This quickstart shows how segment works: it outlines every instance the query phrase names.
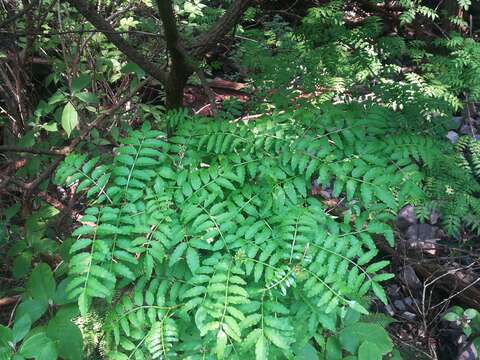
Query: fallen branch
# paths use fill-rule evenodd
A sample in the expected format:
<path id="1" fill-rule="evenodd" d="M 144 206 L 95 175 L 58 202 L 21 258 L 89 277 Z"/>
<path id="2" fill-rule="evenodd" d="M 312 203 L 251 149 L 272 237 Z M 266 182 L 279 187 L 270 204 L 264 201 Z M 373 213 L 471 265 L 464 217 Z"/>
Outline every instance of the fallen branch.
<path id="1" fill-rule="evenodd" d="M 15 303 L 20 300 L 21 296 L 20 295 L 16 295 L 16 296 L 1 298 L 0 299 L 0 307 L 10 305 Z"/>
<path id="2" fill-rule="evenodd" d="M 423 280 L 428 280 L 435 274 L 443 274 L 443 276 L 439 277 L 435 284 L 441 291 L 447 294 L 447 301 L 454 300 L 464 306 L 476 309 L 480 311 L 480 278 L 470 281 L 460 278 L 457 273 L 444 268 L 441 264 L 437 264 L 424 262 L 420 262 L 416 259 L 411 258 L 405 255 L 400 254 L 386 244 L 383 239 L 376 239 L 377 248 L 384 253 L 390 256 L 408 264 L 414 269 L 416 274 Z"/>
<path id="3" fill-rule="evenodd" d="M 41 155 L 63 156 L 64 155 L 60 152 L 62 151 L 54 150 L 46 150 L 31 148 L 26 148 L 15 146 L 4 145 L 0 146 L 0 152 L 8 152 L 23 153 L 27 153 Z"/>
<path id="4" fill-rule="evenodd" d="M 38 191 L 37 196 L 61 212 L 70 212 L 70 216 L 73 220 L 77 222 L 81 222 L 82 216 L 82 215 L 77 212 L 73 210 L 68 209 L 68 207 L 62 203 L 57 199 L 47 193 L 43 191 Z"/>

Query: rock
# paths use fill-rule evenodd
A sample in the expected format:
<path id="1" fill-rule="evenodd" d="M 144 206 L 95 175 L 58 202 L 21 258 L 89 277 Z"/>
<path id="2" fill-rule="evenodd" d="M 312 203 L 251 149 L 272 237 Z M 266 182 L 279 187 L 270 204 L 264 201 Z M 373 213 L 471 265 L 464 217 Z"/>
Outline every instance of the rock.
<path id="1" fill-rule="evenodd" d="M 398 212 L 397 217 L 396 223 L 398 228 L 402 231 L 408 230 L 409 226 L 419 223 L 418 222 L 418 220 L 415 214 L 415 210 L 413 206 L 411 205 L 406 205 Z"/>
<path id="2" fill-rule="evenodd" d="M 473 343 L 469 343 L 461 349 L 457 358 L 457 360 L 477 360 L 478 358 L 478 352 L 474 344 Z"/>
<path id="3" fill-rule="evenodd" d="M 396 300 L 394 301 L 394 305 L 399 311 L 403 311 L 402 312 L 406 310 L 406 307 L 403 301 L 401 300 Z"/>
<path id="4" fill-rule="evenodd" d="M 453 131 L 449 131 L 446 136 L 450 141 L 452 143 L 456 143 L 459 137 L 459 134 L 457 132 Z"/>
<path id="5" fill-rule="evenodd" d="M 403 299 L 403 302 L 406 306 L 411 307 L 413 306 L 413 299 L 411 297 L 407 297 Z"/>
<path id="6" fill-rule="evenodd" d="M 433 210 L 432 209 L 430 216 L 430 224 L 434 225 L 437 224 L 440 218 L 440 214 L 437 211 Z"/>
<path id="7" fill-rule="evenodd" d="M 394 316 L 395 314 L 394 310 L 393 310 L 392 306 L 391 306 L 387 304 L 386 306 L 385 304 L 385 312 L 390 316 Z"/>
<path id="8" fill-rule="evenodd" d="M 415 271 L 412 266 L 408 265 L 403 268 L 402 273 L 401 275 L 404 282 L 410 289 L 415 290 L 419 290 L 423 287 L 422 286 L 421 282 L 415 272 Z"/>
<path id="9" fill-rule="evenodd" d="M 458 347 L 464 347 L 467 342 L 468 339 L 466 335 L 462 334 L 460 335 L 459 335 L 456 341 Z"/>
<path id="10" fill-rule="evenodd" d="M 452 126 L 454 126 L 457 130 L 460 127 L 463 121 L 463 120 L 462 116 L 455 116 L 453 117 L 452 118 Z"/>
<path id="11" fill-rule="evenodd" d="M 471 129 L 473 128 L 468 124 L 465 124 L 461 126 L 460 130 L 460 134 L 464 135 L 475 135 L 475 129 Z M 473 130 L 473 134 L 472 133 Z"/>
<path id="12" fill-rule="evenodd" d="M 414 224 L 409 226 L 405 234 L 407 238 L 410 242 L 415 242 L 431 240 L 436 240 L 438 232 L 438 228 L 429 224 Z"/>
<path id="13" fill-rule="evenodd" d="M 402 314 L 405 319 L 409 321 L 411 321 L 415 320 L 416 316 L 415 314 L 407 311 Z"/>
<path id="14" fill-rule="evenodd" d="M 387 292 L 389 297 L 395 299 L 399 299 L 400 297 L 400 292 L 401 290 L 399 286 L 395 284 L 393 284 L 388 286 L 387 287 Z"/>
<path id="15" fill-rule="evenodd" d="M 413 249 L 420 249 L 429 254 L 434 255 L 436 254 L 437 247 L 436 242 L 440 237 L 440 233 L 438 228 L 429 224 L 412 224 L 407 230 L 405 234 L 409 247 Z"/>

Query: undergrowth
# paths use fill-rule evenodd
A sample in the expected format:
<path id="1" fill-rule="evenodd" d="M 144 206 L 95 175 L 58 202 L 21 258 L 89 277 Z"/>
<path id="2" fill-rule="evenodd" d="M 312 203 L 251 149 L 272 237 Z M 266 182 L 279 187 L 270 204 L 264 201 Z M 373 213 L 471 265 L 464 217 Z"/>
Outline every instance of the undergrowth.
<path id="1" fill-rule="evenodd" d="M 325 107 L 274 115 L 248 123 L 192 118 L 180 113 L 168 120 L 177 124 L 171 137 L 145 123 L 142 128 L 129 133 L 113 156 L 89 159 L 79 154 L 69 155 L 57 171 L 56 182 L 67 185 L 79 181 L 77 191 L 85 191 L 91 203 L 82 219 L 83 225 L 74 231 L 75 240 L 69 252 L 69 281 L 67 292 L 77 301 L 83 315 L 99 299 L 111 305 L 104 318 L 111 358 L 124 358 L 124 353 L 136 358 L 197 355 L 240 358 L 254 354 L 260 359 L 289 357 L 306 346 L 325 347 L 318 335 L 335 329 L 335 324 L 350 311 L 368 315 L 366 297 L 371 292 L 383 302 L 387 301 L 381 282 L 392 276 L 381 271 L 389 262 L 375 260 L 378 251 L 374 240 L 379 233 L 393 246 L 393 231 L 387 224 L 401 204 L 416 202 L 425 195 L 422 186 L 426 178 L 418 164 L 432 164 L 439 150 L 431 138 L 407 134 L 401 127 L 402 121 L 384 122 L 386 116 L 402 116 L 378 107 L 365 108 L 351 105 Z M 324 188 L 331 188 L 333 197 L 343 199 L 342 213 L 336 213 L 311 193 L 314 179 Z M 358 345 L 349 349 L 356 354 Z"/>
<path id="2" fill-rule="evenodd" d="M 447 233 L 458 237 L 465 228 L 480 233 L 480 148 L 477 141 L 465 136 L 454 145 L 444 139 L 446 117 L 480 99 L 479 44 L 456 33 L 428 42 L 385 31 L 382 19 L 372 15 L 353 25 L 345 20 L 347 2 L 338 0 L 311 9 L 296 27 L 279 15 L 266 15 L 259 26 L 237 26 L 243 41 L 232 45 L 253 83 L 251 107 L 266 115 L 248 122 L 239 121 L 243 108 L 239 102 L 226 102 L 216 118 L 191 117 L 186 111 L 164 113 L 161 104 L 144 104 L 138 97 L 128 102 L 128 110 L 112 122 L 107 141 L 98 129 L 91 130 L 88 152 L 68 154 L 55 173 L 56 186 L 75 191 L 85 209 L 75 216 L 80 223 L 71 236 L 53 233 L 50 225 L 59 210 L 43 205 L 27 218 L 24 228 L 12 219 L 23 209 L 19 203 L 6 208 L 0 219 L 0 243 L 8 252 L 13 279 L 29 279 L 15 293 L 23 293 L 7 326 L 0 326 L 0 359 L 108 358 L 113 360 L 182 358 L 195 359 L 366 359 L 401 358 L 385 329 L 391 319 L 368 311 L 374 298 L 387 304 L 383 283 L 393 277 L 377 249 L 378 241 L 394 246 L 394 232 L 390 225 L 401 207 L 412 203 L 421 221 L 437 212 Z M 102 111 L 97 93 L 124 78 L 135 85 L 146 73 L 115 50 L 96 55 L 101 62 L 79 57 L 81 77 L 76 70 L 65 79 L 67 59 L 45 79 L 59 88 L 47 101 L 41 100 L 30 120 L 32 128 L 18 144 L 36 147 L 36 140 L 48 137 L 39 148 L 57 146 L 86 124 L 78 117 Z M 195 1 L 177 3 L 176 10 L 189 37 L 203 30 L 223 11 Z M 401 1 L 400 27 L 419 20 L 438 20 L 436 12 L 419 2 Z M 33 177 L 46 162 L 45 157 L 36 157 L 17 173 L 20 177 Z M 460 17 L 449 19 L 460 31 L 467 26 Z M 112 47 L 99 33 L 95 35 L 98 47 Z M 122 19 L 125 30 L 136 26 L 137 19 Z M 459 1 L 459 9 L 467 10 L 471 1 Z M 99 87 L 96 73 L 104 75 L 105 84 Z M 256 12 L 250 9 L 248 22 L 254 20 Z M 137 41 L 147 48 L 153 43 Z M 215 66 L 204 64 L 207 72 Z"/>
<path id="3" fill-rule="evenodd" d="M 112 359 L 150 359 L 176 357 L 281 359 L 310 354 L 350 354 L 366 360 L 370 354 L 393 354 L 394 349 L 382 323 L 368 312 L 371 297 L 388 302 L 381 283 L 394 275 L 385 272 L 389 262 L 378 258 L 377 241 L 386 241 L 393 247 L 394 233 L 389 225 L 402 205 L 412 204 L 442 211 L 443 221 L 452 223 L 452 233 L 464 226 L 479 227 L 464 214 L 471 210 L 449 204 L 464 201 L 473 208 L 477 204 L 475 182 L 478 177 L 478 149 L 474 141 L 462 137 L 456 146 L 425 133 L 413 132 L 407 115 L 374 105 L 348 104 L 304 108 L 295 111 L 275 113 L 249 122 L 235 121 L 225 112 L 225 118 L 205 119 L 178 112 L 148 122 L 150 113 L 145 113 L 141 128 L 128 131 L 114 150 L 91 158 L 75 152 L 66 157 L 55 174 L 56 184 L 74 188 L 88 205 L 77 227 L 59 250 L 63 260 L 58 272 L 69 275 L 57 285 L 49 268 L 43 264 L 34 269 L 16 315 L 14 329 L 1 328 L 12 346 L 2 347 L 3 354 L 30 354 L 40 342 L 48 355 L 68 353 L 65 348 L 56 349 L 53 341 L 70 335 L 79 351 L 79 330 L 69 321 L 80 313 L 87 320 L 95 313 L 94 325 L 84 325 L 85 320 L 76 320 L 88 339 L 91 326 L 101 331 L 91 352 Z M 27 228 L 30 238 L 41 238 L 46 230 L 45 218 L 52 210 L 44 208 Z M 41 326 L 48 307 L 67 304 L 47 322 L 52 330 L 61 325 L 69 332 L 44 332 Z M 21 266 L 29 240 L 15 251 Z M 318 195 L 319 187 L 337 201 L 335 205 Z M 34 324 L 36 331 L 20 342 Z"/>

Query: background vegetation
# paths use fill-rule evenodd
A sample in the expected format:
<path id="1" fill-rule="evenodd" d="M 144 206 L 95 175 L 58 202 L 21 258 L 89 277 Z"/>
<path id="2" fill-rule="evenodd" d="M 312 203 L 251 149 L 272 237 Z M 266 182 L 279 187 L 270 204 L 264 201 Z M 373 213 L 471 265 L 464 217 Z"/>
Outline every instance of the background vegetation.
<path id="1" fill-rule="evenodd" d="M 31 0 L 3 0 L 0 6 L 0 359 L 332 359 L 476 359 L 480 350 L 480 284 L 478 245 L 480 230 L 480 120 L 477 110 L 480 94 L 479 4 L 468 0 L 332 1 L 166 0 L 149 1 Z"/>

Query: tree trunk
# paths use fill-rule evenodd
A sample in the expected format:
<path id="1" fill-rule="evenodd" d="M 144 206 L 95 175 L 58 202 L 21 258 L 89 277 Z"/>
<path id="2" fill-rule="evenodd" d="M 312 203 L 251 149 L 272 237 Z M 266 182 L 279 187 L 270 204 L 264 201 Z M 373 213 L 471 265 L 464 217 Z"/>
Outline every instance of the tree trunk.
<path id="1" fill-rule="evenodd" d="M 171 71 L 165 88 L 166 92 L 166 107 L 169 109 L 177 109 L 182 107 L 183 105 L 184 88 L 190 75 L 188 72 L 176 70 L 177 71 Z"/>

